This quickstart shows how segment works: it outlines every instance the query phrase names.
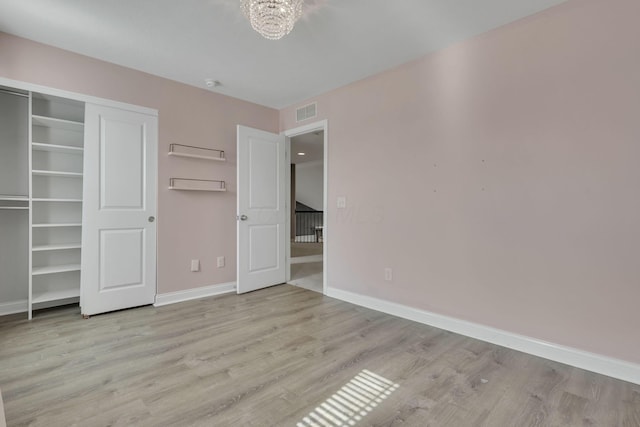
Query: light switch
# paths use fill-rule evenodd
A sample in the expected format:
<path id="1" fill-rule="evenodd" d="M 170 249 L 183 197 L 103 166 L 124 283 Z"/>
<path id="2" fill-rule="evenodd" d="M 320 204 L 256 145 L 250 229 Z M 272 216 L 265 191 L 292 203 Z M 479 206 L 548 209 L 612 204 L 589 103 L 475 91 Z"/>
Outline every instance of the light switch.
<path id="1" fill-rule="evenodd" d="M 191 270 L 192 272 L 196 272 L 200 271 L 200 261 L 197 259 L 193 259 L 195 260 L 191 260 Z"/>

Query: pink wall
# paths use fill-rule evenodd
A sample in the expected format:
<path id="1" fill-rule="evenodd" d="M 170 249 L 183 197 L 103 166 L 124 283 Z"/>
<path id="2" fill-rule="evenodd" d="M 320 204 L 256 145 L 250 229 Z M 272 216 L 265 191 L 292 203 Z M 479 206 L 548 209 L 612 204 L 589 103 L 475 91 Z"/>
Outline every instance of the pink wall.
<path id="1" fill-rule="evenodd" d="M 640 340 L 636 339 L 640 316 L 640 191 L 640 52 L 638 48 L 640 4 L 637 0 L 572 0 L 562 5 L 415 61 L 318 97 L 319 118 L 329 120 L 329 235 L 328 286 L 375 297 L 640 364 Z M 280 112 L 280 130 L 295 128 L 294 105 Z M 336 210 L 336 197 L 347 195 L 348 209 Z M 384 282 L 383 267 L 394 268 L 394 282 Z"/>
<path id="2" fill-rule="evenodd" d="M 320 117 L 329 119 L 329 286 L 381 298 L 577 348 L 640 363 L 640 343 L 637 339 L 640 263 L 640 197 L 636 187 L 640 179 L 640 56 L 638 52 L 640 4 L 637 0 L 571 0 L 565 4 L 390 71 L 318 97 Z M 162 293 L 235 280 L 235 125 L 239 123 L 272 131 L 278 131 L 277 111 L 0 33 L 0 76 L 155 108 L 160 111 L 158 292 Z M 227 179 L 231 192 L 224 194 L 196 194 L 166 191 L 167 178 L 180 175 Z M 229 162 L 221 165 L 166 157 L 170 142 L 198 144 L 227 150 Z M 280 129 L 295 128 L 293 107 L 280 111 Z M 334 207 L 337 195 L 348 196 L 348 209 L 339 212 Z M 202 273 L 188 272 L 190 258 L 202 259 Z M 383 282 L 383 267 L 394 268 L 394 282 Z M 215 256 L 227 255 L 227 268 L 215 269 Z"/>
<path id="3" fill-rule="evenodd" d="M 276 132 L 278 127 L 278 111 L 108 63 L 29 41 L 0 32 L 0 76 L 13 79 L 159 109 L 159 134 L 158 249 L 158 293 L 164 293 L 235 281 L 236 257 L 235 219 L 236 203 L 236 125 L 241 124 Z M 170 143 L 179 143 L 224 149 L 229 160 L 223 164 L 180 158 L 170 158 L 166 155 Z M 230 191 L 226 193 L 202 193 L 170 191 L 166 188 L 170 176 L 226 180 Z M 201 259 L 202 271 L 194 274 L 189 271 L 191 258 Z M 227 256 L 226 268 L 216 268 L 216 256 Z"/>

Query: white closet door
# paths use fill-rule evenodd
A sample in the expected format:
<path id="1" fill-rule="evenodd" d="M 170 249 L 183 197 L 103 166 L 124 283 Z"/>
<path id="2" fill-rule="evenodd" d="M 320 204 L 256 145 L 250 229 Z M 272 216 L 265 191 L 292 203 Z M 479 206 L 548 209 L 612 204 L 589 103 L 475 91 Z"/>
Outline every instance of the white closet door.
<path id="1" fill-rule="evenodd" d="M 81 292 L 81 310 L 84 316 L 154 303 L 156 292 L 156 233 L 157 143 L 157 117 L 149 115 L 91 104 L 86 104 L 85 129 Z"/>

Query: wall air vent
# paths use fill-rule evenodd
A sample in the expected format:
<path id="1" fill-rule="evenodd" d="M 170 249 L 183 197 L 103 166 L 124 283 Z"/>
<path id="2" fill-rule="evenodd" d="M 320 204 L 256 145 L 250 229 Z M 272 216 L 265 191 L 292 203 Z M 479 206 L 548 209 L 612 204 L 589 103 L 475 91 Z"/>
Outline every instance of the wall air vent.
<path id="1" fill-rule="evenodd" d="M 316 117 L 317 113 L 317 103 L 314 103 L 301 107 L 296 110 L 296 121 L 299 122 L 312 118 Z"/>

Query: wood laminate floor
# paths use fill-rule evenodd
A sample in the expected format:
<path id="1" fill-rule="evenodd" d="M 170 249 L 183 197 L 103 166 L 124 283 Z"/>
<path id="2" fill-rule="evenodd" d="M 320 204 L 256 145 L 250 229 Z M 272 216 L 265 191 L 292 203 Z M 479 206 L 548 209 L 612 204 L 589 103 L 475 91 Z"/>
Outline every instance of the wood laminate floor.
<path id="1" fill-rule="evenodd" d="M 598 426 L 640 427 L 640 386 L 613 379 L 341 302 L 288 284 L 239 296 L 229 295 L 156 308 L 146 307 L 81 319 L 77 307 L 42 312 L 30 323 L 22 315 L 0 318 L 0 380 L 8 426 L 296 426 Z"/>

